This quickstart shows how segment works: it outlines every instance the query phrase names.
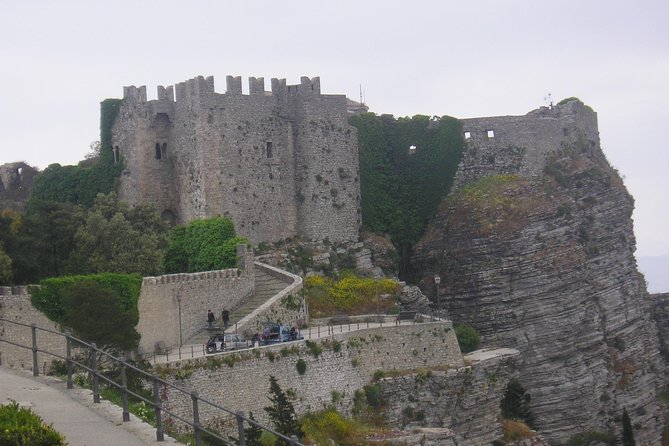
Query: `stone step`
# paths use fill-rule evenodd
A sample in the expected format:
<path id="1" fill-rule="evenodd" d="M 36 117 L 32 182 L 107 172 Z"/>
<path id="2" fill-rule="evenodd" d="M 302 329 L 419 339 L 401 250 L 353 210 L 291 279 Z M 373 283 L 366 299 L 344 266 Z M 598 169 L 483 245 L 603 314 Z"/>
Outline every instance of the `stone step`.
<path id="1" fill-rule="evenodd" d="M 238 322 L 256 309 L 288 286 L 286 283 L 256 268 L 255 273 L 255 291 L 253 295 L 248 298 L 238 306 L 230 311 L 229 326 L 234 329 L 234 324 Z M 185 342 L 184 345 L 199 344 L 204 344 L 212 335 L 223 331 L 222 321 L 217 319 L 216 326 L 210 330 L 205 328 Z"/>

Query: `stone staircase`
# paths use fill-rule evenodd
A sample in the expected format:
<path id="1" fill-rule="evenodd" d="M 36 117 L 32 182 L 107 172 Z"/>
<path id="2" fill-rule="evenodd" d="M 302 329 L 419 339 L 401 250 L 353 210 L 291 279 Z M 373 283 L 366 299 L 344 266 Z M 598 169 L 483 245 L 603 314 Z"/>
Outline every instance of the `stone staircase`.
<path id="1" fill-rule="evenodd" d="M 234 331 L 234 325 L 243 318 L 289 285 L 255 266 L 255 293 L 237 307 L 230 310 L 230 317 L 228 327 L 228 331 Z M 183 345 L 202 344 L 206 343 L 212 334 L 223 332 L 223 327 L 220 314 L 217 314 L 216 326 L 210 330 L 205 328 L 186 341 Z"/>

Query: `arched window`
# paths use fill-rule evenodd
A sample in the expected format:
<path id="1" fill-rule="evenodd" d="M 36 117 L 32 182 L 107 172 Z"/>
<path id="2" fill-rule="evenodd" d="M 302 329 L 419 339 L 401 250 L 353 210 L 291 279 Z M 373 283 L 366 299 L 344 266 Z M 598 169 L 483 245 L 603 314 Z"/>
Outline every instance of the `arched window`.
<path id="1" fill-rule="evenodd" d="M 158 160 L 162 159 L 161 158 L 161 148 L 160 143 L 156 143 L 155 150 L 155 158 Z"/>

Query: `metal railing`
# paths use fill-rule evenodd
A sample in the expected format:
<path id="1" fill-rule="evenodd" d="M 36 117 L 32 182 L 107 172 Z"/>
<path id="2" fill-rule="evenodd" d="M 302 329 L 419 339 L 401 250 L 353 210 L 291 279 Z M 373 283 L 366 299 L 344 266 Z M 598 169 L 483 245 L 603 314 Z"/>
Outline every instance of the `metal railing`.
<path id="1" fill-rule="evenodd" d="M 437 321 L 442 321 L 439 317 L 423 314 L 415 312 L 411 312 L 414 317 L 410 319 L 401 319 L 398 315 L 375 317 L 371 316 L 361 320 L 347 320 L 341 323 L 335 322 L 331 322 L 325 325 L 315 325 L 300 329 L 299 332 L 304 340 L 310 340 L 329 337 L 336 334 L 352 332 L 365 329 L 381 328 L 390 326 L 419 324 L 424 322 Z M 172 361 L 178 361 L 199 358 L 207 356 L 206 348 L 206 344 L 193 344 L 177 347 L 173 347 L 163 351 L 155 351 L 145 354 L 144 358 L 154 365 L 168 363 Z M 238 352 L 236 349 L 224 352 L 217 352 L 216 355 L 223 355 Z"/>
<path id="2" fill-rule="evenodd" d="M 124 359 L 116 357 L 100 349 L 93 343 L 88 343 L 74 337 L 70 334 L 38 327 L 34 324 L 27 324 L 0 318 L 1 322 L 30 328 L 32 341 L 30 346 L 0 338 L 0 341 L 21 348 L 30 349 L 32 353 L 32 368 L 33 376 L 39 376 L 39 353 L 52 356 L 65 362 L 67 372 L 66 383 L 68 389 L 74 389 L 73 372 L 75 366 L 87 372 L 92 378 L 93 403 L 100 403 L 100 380 L 120 391 L 122 403 L 122 422 L 130 422 L 129 401 L 130 396 L 151 406 L 155 415 L 156 441 L 164 441 L 163 415 L 166 414 L 192 428 L 196 446 L 201 446 L 203 433 L 213 437 L 228 445 L 246 446 L 245 423 L 256 426 L 284 440 L 292 446 L 303 446 L 295 436 L 288 437 L 245 416 L 242 411 L 234 411 L 200 397 L 197 392 L 183 389 L 131 364 Z M 208 405 L 219 411 L 233 416 L 237 421 L 238 438 L 236 443 L 228 437 L 223 437 L 218 433 L 208 429 L 201 424 L 199 415 L 202 403 Z M 189 397 L 192 401 L 192 420 L 163 407 L 160 390 L 161 386 L 171 388 Z M 66 343 L 65 356 L 40 348 L 38 344 L 38 330 L 63 337 Z M 152 384 L 152 397 L 148 398 L 128 388 L 127 375 L 129 371 L 136 373 L 146 382 Z M 99 365 L 99 358 L 118 366 L 120 371 L 120 383 L 103 373 Z M 86 362 L 73 355 L 73 347 L 81 349 L 85 354 Z"/>

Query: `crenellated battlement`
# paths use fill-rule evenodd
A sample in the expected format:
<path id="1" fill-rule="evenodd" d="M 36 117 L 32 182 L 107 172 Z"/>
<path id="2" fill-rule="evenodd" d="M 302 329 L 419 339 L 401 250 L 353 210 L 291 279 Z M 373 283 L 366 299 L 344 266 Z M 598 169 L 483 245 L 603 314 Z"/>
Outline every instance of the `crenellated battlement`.
<path id="1" fill-rule="evenodd" d="M 13 286 L 15 287 L 7 286 L 2 286 L 0 289 L 0 296 L 24 296 L 29 294 L 28 290 L 28 286 Z"/>
<path id="2" fill-rule="evenodd" d="M 249 95 L 244 95 L 242 87 L 242 77 L 227 75 L 226 80 L 226 91 L 222 95 L 238 96 L 282 96 L 287 94 L 320 95 L 321 91 L 320 77 L 310 78 L 302 75 L 299 84 L 287 85 L 286 79 L 271 78 L 271 91 L 265 91 L 265 82 L 263 77 L 248 77 Z M 214 77 L 199 76 L 179 83 L 174 86 L 157 86 L 157 101 L 175 102 L 175 91 L 176 93 L 176 102 L 184 101 L 198 97 L 216 94 L 215 90 Z M 132 100 L 136 102 L 147 102 L 146 86 L 126 86 L 123 90 L 123 98 Z"/>

